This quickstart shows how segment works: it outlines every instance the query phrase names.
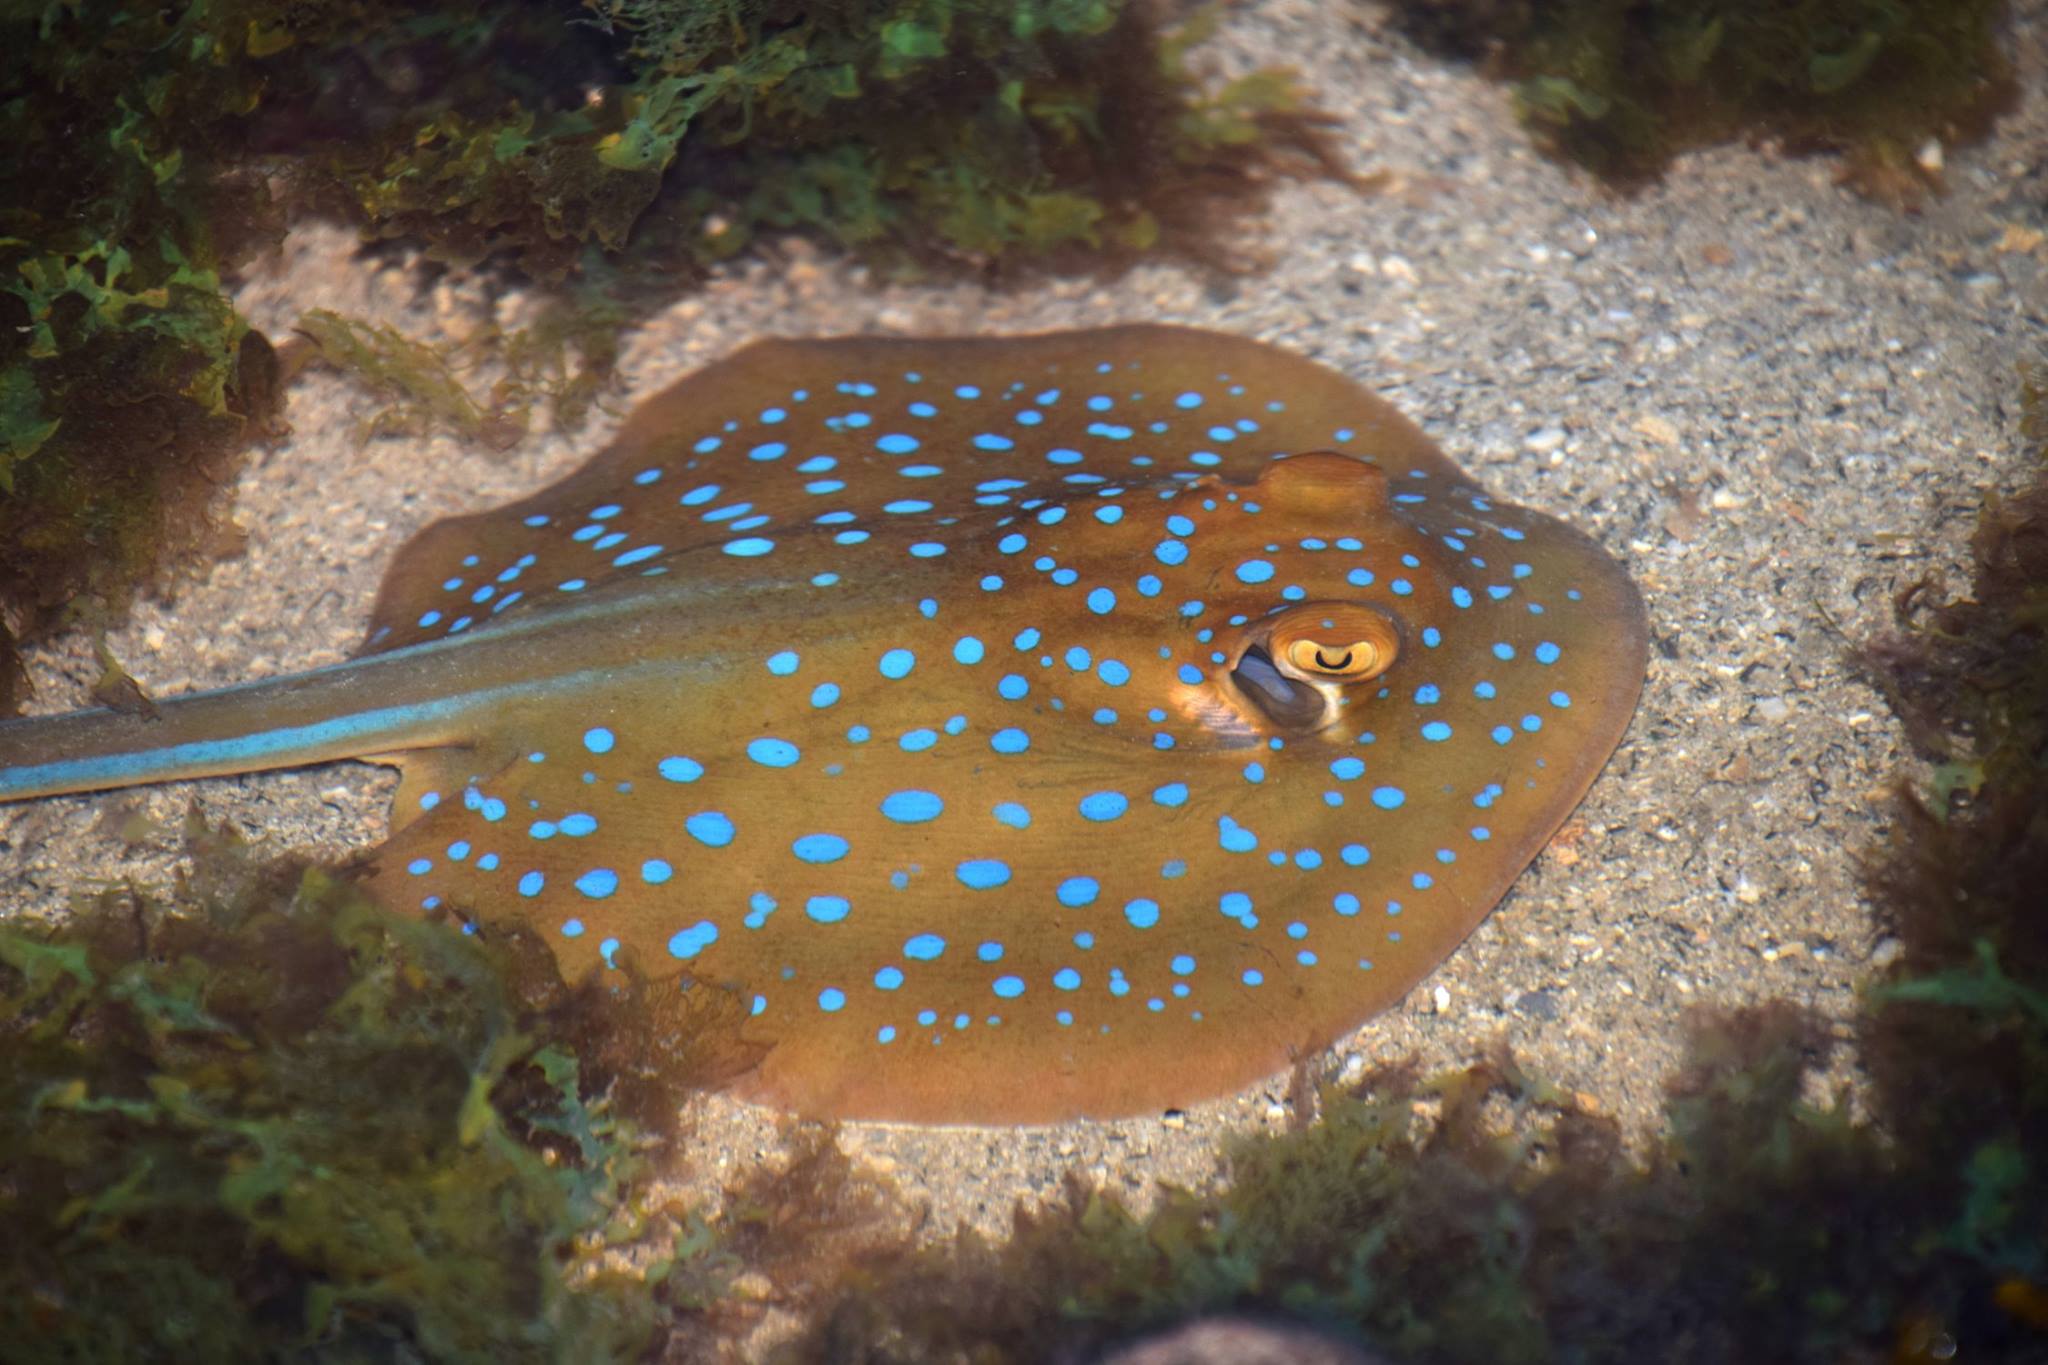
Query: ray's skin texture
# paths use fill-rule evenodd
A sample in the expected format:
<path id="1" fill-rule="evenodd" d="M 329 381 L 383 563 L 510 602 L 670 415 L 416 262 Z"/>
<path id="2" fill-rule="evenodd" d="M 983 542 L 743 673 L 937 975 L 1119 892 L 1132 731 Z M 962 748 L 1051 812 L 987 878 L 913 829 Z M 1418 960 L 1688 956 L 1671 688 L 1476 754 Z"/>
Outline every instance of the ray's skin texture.
<path id="1" fill-rule="evenodd" d="M 580 471 L 522 503 L 428 527 L 388 574 L 359 661 L 162 704 L 161 722 L 100 711 L 0 725 L 0 800 L 358 756 L 398 763 L 405 777 L 372 889 L 390 903 L 541 926 L 571 975 L 621 963 L 742 997 L 768 1053 L 741 1093 L 809 1114 L 941 1122 L 1039 1122 L 1182 1105 L 1255 1081 L 1396 1001 L 1467 936 L 1570 812 L 1621 737 L 1645 674 L 1645 627 L 1638 595 L 1616 562 L 1557 519 L 1491 500 L 1390 406 L 1321 366 L 1242 339 L 1168 327 L 1132 327 L 1024 338 L 762 342 L 656 396 Z"/>

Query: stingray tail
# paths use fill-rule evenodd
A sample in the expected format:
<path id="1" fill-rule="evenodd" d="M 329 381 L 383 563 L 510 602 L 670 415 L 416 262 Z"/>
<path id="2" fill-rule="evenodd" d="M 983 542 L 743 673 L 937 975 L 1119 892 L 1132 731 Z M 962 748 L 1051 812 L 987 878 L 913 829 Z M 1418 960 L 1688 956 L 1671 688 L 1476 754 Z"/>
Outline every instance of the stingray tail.
<path id="1" fill-rule="evenodd" d="M 56 716 L 0 721 L 0 801 L 297 766 L 343 758 L 390 754 L 458 742 L 463 698 L 407 700 L 385 656 L 156 702 L 153 715 L 97 708 Z"/>

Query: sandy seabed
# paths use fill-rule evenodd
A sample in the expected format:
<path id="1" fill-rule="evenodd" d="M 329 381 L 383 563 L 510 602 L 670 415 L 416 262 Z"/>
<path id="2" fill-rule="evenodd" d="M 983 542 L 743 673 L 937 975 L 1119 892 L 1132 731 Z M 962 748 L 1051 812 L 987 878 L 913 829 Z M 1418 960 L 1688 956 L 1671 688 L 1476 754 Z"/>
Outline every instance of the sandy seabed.
<path id="1" fill-rule="evenodd" d="M 1889 784 L 1907 762 L 1894 718 L 1846 661 L 1852 645 L 1888 628 L 1894 591 L 1927 575 L 1957 584 L 1980 497 L 2019 478 L 2015 363 L 2043 343 L 2048 301 L 2047 3 L 2014 6 L 2023 103 L 1984 145 L 1947 152 L 1947 194 L 1905 215 L 1841 188 L 1835 164 L 1738 146 L 1680 159 L 1662 183 L 1626 199 L 1533 152 L 1501 89 L 1421 55 L 1386 31 L 1371 6 L 1274 0 L 1234 11 L 1206 55 L 1221 72 L 1290 64 L 1316 93 L 1352 166 L 1387 181 L 1368 197 L 1328 183 L 1283 190 L 1255 239 L 1265 270 L 1228 278 L 1170 266 L 994 293 L 968 285 L 892 285 L 797 242 L 770 246 L 640 327 L 627 341 L 617 412 L 743 343 L 765 335 L 1007 333 L 1144 320 L 1207 326 L 1282 344 L 1364 381 L 1422 424 L 1452 458 L 1501 497 L 1566 517 L 1627 564 L 1647 598 L 1653 632 L 1648 685 L 1630 733 L 1575 817 L 1466 945 L 1406 999 L 1336 1050 L 1350 1069 L 1416 1055 L 1427 1067 L 1458 1064 L 1504 1041 L 1533 1069 L 1646 1134 L 1659 1121 L 1663 1079 L 1681 1057 L 1688 1009 L 1786 997 L 1846 1019 L 1858 980 L 1892 949 L 1860 894 L 1860 859 L 1881 835 Z M 496 454 L 446 438 L 360 440 L 376 401 L 337 376 L 312 372 L 291 390 L 289 442 L 253 457 L 234 496 L 249 547 L 109 637 L 114 653 L 158 696 L 339 661 L 355 646 L 386 564 L 409 535 L 437 517 L 487 508 L 552 482 L 601 446 L 613 419 Z M 173 826 L 189 801 L 274 849 L 337 859 L 380 840 L 394 777 L 382 768 L 345 765 L 0 808 L 0 907 L 32 914 L 110 880 L 163 881 L 178 861 L 170 842 L 126 847 L 108 813 L 141 811 Z M 1051 1194 L 1071 1167 L 1128 1196 L 1211 1178 L 1221 1135 L 1288 1121 L 1284 1077 L 1174 1117 L 989 1130 L 849 1125 L 841 1141 L 932 1207 L 931 1228 L 1003 1228 L 1016 1199 Z M 361 256 L 349 231 L 308 223 L 248 275 L 239 303 L 273 337 L 316 306 L 389 322 L 426 341 L 463 336 L 486 318 L 517 321 L 534 302 L 461 274 L 431 284 L 405 259 Z M 782 1147 L 776 1116 L 714 1098 L 693 1102 L 701 1180 L 729 1179 Z M 80 706 L 96 670 L 88 637 L 74 634 L 30 652 L 36 713 Z"/>

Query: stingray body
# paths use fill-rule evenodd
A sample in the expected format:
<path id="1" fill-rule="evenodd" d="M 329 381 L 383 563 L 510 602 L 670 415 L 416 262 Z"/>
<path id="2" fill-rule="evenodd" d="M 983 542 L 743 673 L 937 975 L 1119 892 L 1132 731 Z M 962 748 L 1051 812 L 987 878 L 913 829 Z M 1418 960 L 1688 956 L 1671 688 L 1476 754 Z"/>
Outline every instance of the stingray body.
<path id="1" fill-rule="evenodd" d="M 809 1114 L 984 1123 L 1125 1114 L 1190 1102 L 1257 1080 L 1400 998 L 1475 927 L 1568 814 L 1619 740 L 1643 681 L 1646 636 L 1638 595 L 1615 561 L 1559 520 L 1492 500 L 1384 402 L 1319 365 L 1240 339 L 1166 327 L 1008 338 L 759 343 L 657 395 L 583 469 L 522 503 L 429 526 L 389 570 L 361 658 L 325 670 L 162 703 L 157 721 L 102 711 L 0 724 L 0 799 L 355 757 L 398 763 L 405 775 L 372 888 L 390 904 L 539 926 L 571 974 L 623 966 L 738 996 L 766 1053 L 742 1093 Z"/>

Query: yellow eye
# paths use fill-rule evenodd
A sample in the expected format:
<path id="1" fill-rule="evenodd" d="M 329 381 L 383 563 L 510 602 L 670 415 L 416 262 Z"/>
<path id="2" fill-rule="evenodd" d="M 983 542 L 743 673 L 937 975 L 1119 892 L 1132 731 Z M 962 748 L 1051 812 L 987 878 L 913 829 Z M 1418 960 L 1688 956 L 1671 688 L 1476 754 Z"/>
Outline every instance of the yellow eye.
<path id="1" fill-rule="evenodd" d="M 1379 610 L 1348 604 L 1310 604 L 1290 610 L 1275 621 L 1270 638 L 1269 654 L 1305 680 L 1325 680 L 1348 683 L 1375 678 L 1391 667 L 1399 653 L 1399 633 L 1393 622 Z"/>

